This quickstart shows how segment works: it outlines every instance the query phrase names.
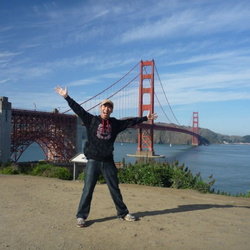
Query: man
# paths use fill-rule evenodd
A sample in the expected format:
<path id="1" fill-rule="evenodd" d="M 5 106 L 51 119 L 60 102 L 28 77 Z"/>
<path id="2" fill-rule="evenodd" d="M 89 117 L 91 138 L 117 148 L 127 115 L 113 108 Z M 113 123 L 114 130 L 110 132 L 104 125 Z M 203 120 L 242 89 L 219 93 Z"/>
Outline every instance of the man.
<path id="1" fill-rule="evenodd" d="M 119 186 L 117 174 L 117 169 L 114 162 L 113 155 L 115 139 L 120 132 L 132 126 L 148 120 L 157 119 L 156 113 L 150 114 L 150 111 L 147 116 L 127 119 L 123 120 L 118 120 L 110 116 L 113 111 L 114 105 L 111 100 L 103 100 L 100 106 L 100 116 L 95 116 L 89 113 L 85 110 L 68 95 L 68 91 L 66 87 L 64 89 L 60 86 L 54 88 L 58 94 L 64 97 L 70 107 L 79 117 L 83 122 L 86 127 L 87 135 L 87 140 L 84 147 L 84 153 L 88 161 L 85 169 L 84 180 L 84 186 L 77 213 L 76 215 L 77 219 L 77 227 L 85 227 L 86 225 L 85 221 L 89 215 L 92 197 L 94 189 L 100 174 L 103 174 L 116 208 L 118 218 L 128 221 L 134 221 L 136 220 L 135 216 L 131 215 L 123 201 Z"/>

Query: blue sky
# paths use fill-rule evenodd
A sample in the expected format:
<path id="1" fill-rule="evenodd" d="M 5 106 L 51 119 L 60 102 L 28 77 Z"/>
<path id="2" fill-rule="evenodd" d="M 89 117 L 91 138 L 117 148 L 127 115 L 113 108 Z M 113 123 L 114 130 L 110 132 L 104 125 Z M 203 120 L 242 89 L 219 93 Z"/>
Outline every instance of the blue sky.
<path id="1" fill-rule="evenodd" d="M 193 111 L 198 111 L 200 127 L 207 128 L 217 133 L 242 136 L 250 134 L 250 0 L 223 0 L 219 1 L 207 0 L 132 0 L 123 1 L 113 0 L 61 1 L 2 0 L 0 4 L 0 96 L 7 96 L 14 108 L 31 109 L 50 111 L 59 106 L 61 112 L 68 109 L 64 100 L 53 91 L 56 85 L 68 86 L 70 95 L 79 103 L 99 92 L 119 79 L 140 61 L 154 59 L 165 92 L 172 109 L 180 124 L 189 126 Z M 161 90 L 157 89 L 161 103 L 167 106 Z M 165 118 L 160 113 L 158 121 L 166 122 Z"/>

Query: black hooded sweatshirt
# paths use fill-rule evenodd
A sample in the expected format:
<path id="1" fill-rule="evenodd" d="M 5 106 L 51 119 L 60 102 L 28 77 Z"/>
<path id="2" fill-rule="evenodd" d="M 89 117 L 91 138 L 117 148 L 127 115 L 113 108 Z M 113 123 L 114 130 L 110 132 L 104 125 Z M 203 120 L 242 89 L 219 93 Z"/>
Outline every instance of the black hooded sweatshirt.
<path id="1" fill-rule="evenodd" d="M 102 119 L 100 115 L 99 116 L 95 116 L 91 114 L 85 110 L 69 96 L 65 98 L 68 103 L 70 107 L 79 117 L 83 122 L 86 127 L 87 135 L 87 140 L 84 147 L 84 153 L 87 159 L 92 159 L 98 161 L 114 161 L 113 157 L 114 145 L 115 140 L 118 134 L 122 131 L 130 127 L 148 120 L 147 116 L 141 117 L 131 118 L 123 120 L 119 120 L 115 118 L 111 117 L 107 120 Z"/>

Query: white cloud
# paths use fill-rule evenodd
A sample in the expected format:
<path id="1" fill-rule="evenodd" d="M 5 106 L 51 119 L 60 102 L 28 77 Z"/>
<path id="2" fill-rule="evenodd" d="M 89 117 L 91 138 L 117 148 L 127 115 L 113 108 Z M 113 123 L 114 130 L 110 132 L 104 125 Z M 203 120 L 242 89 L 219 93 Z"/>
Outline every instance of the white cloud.
<path id="1" fill-rule="evenodd" d="M 185 9 L 177 10 L 174 14 L 167 14 L 163 17 L 141 23 L 141 22 L 121 34 L 120 40 L 123 42 L 131 42 L 139 40 L 152 40 L 158 38 L 163 38 L 167 40 L 171 40 L 176 37 L 185 37 L 197 35 L 208 35 L 215 34 L 218 32 L 225 33 L 233 30 L 238 32 L 248 30 L 250 29 L 250 24 L 248 20 L 250 13 L 250 5 L 237 5 L 236 7 L 231 5 L 214 8 L 209 9 L 203 7 L 197 8 L 192 8 L 192 3 Z"/>
<path id="2" fill-rule="evenodd" d="M 66 85 L 70 87 L 77 86 L 82 86 L 86 85 L 95 84 L 97 83 L 97 80 L 95 79 L 83 79 L 81 80 L 70 82 Z"/>
<path id="3" fill-rule="evenodd" d="M 8 82 L 10 80 L 8 79 L 2 79 L 4 80 L 0 80 L 0 84 L 3 84 Z"/>
<path id="4" fill-rule="evenodd" d="M 0 69 L 3 68 L 5 68 L 13 59 L 14 58 L 22 53 L 20 52 L 15 52 L 3 51 L 5 52 L 1 52 L 0 55 Z"/>

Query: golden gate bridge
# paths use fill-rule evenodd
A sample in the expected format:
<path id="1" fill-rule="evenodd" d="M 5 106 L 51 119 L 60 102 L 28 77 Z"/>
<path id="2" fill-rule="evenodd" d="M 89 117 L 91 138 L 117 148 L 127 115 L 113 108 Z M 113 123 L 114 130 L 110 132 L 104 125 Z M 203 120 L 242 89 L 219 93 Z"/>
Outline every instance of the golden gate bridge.
<path id="1" fill-rule="evenodd" d="M 161 120 L 164 119 L 164 123 L 156 123 L 152 121 L 145 122 L 135 127 L 138 131 L 138 144 L 135 156 L 141 157 L 152 157 L 157 156 L 154 151 L 153 143 L 154 135 L 154 130 L 163 130 L 189 134 L 192 139 L 192 145 L 199 145 L 201 138 L 199 134 L 199 121 L 198 112 L 194 112 L 192 117 L 193 123 L 191 128 L 183 128 L 178 121 L 169 103 L 158 73 L 154 60 L 149 61 L 141 61 L 134 66 L 130 71 L 125 74 L 118 80 L 95 95 L 86 99 L 83 103 L 79 103 L 87 110 L 94 114 L 98 114 L 100 104 L 103 99 L 112 99 L 115 105 L 113 116 L 120 118 L 146 115 L 145 112 L 157 113 Z M 0 133 L 0 149 L 9 145 L 10 149 L 9 155 L 5 153 L 0 154 L 2 162 L 9 158 L 13 161 L 17 162 L 25 150 L 34 142 L 38 144 L 42 149 L 48 161 L 68 162 L 73 156 L 82 151 L 82 123 L 76 115 L 70 114 L 71 110 L 69 109 L 61 113 L 56 109 L 52 112 L 45 112 L 15 109 L 11 109 L 11 105 L 6 97 L 2 97 L 2 111 L 0 115 L 1 128 Z M 9 139 L 3 133 L 4 127 L 6 131 L 10 131 Z"/>

